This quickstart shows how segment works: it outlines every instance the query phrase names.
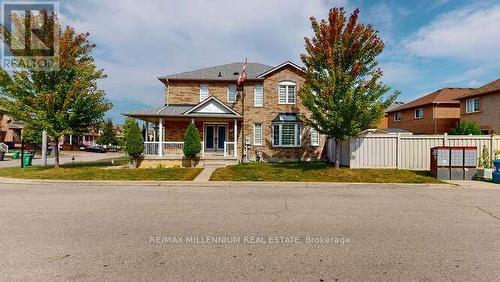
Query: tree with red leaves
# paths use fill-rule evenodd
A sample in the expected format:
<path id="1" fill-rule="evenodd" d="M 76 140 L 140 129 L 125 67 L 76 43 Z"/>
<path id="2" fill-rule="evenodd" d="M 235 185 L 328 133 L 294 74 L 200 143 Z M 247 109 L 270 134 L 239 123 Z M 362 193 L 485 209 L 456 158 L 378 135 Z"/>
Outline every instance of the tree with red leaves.
<path id="1" fill-rule="evenodd" d="M 370 24 L 366 25 L 358 22 L 359 9 L 354 10 L 347 20 L 343 8 L 332 8 L 329 12 L 328 20 L 317 21 L 313 16 L 310 20 L 314 34 L 313 38 L 305 38 L 305 48 L 308 54 L 302 54 L 301 59 L 306 67 L 306 81 L 299 93 L 300 98 L 311 114 L 300 116 L 304 122 L 328 137 L 334 139 L 336 144 L 335 161 L 335 167 L 339 168 L 340 150 L 342 141 L 357 135 L 362 131 L 375 126 L 383 116 L 386 108 L 390 106 L 399 94 L 398 90 L 385 97 L 390 88 L 378 80 L 383 76 L 376 58 L 384 49 L 384 44 L 377 31 Z"/>

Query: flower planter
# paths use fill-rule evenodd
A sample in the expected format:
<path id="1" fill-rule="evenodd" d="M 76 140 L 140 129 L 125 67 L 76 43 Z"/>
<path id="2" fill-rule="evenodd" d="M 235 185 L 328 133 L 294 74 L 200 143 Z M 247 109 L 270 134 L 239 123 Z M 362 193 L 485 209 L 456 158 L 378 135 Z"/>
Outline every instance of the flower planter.
<path id="1" fill-rule="evenodd" d="M 494 171 L 494 169 L 490 169 L 478 168 L 477 171 L 476 177 L 480 179 L 492 180 L 492 175 Z"/>

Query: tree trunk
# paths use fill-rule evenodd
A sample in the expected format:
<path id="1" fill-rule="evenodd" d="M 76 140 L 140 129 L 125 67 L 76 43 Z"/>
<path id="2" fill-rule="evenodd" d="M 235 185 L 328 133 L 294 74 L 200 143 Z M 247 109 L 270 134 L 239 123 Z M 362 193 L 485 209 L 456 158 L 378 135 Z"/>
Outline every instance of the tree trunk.
<path id="1" fill-rule="evenodd" d="M 55 168 L 59 168 L 59 138 L 55 137 L 52 142 L 52 146 L 54 151 L 54 166 Z"/>
<path id="2" fill-rule="evenodd" d="M 340 140 L 336 138 L 335 139 L 335 168 L 339 169 L 338 168 L 340 167 L 341 149 L 341 145 L 342 145 Z"/>

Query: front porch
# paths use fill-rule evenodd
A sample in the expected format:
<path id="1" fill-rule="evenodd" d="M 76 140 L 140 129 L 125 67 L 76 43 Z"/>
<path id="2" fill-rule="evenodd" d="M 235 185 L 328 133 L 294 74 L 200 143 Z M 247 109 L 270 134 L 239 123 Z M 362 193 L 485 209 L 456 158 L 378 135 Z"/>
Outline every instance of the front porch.
<path id="1" fill-rule="evenodd" d="M 241 156 L 238 152 L 241 146 L 238 146 L 238 137 L 241 127 L 242 116 L 216 99 L 215 97 L 211 97 L 197 105 L 168 105 L 160 108 L 148 109 L 127 114 L 127 116 L 144 121 L 144 151 L 145 159 L 155 160 L 178 160 L 184 157 L 183 149 L 184 145 L 184 135 L 189 124 L 194 124 L 198 130 L 201 140 L 201 151 L 199 154 L 199 159 L 220 159 L 237 160 Z"/>

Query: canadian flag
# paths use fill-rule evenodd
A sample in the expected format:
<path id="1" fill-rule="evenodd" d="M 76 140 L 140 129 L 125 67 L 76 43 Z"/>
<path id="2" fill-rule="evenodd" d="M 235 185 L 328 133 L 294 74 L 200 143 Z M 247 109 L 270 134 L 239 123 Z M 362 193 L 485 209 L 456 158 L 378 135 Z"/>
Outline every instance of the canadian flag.
<path id="1" fill-rule="evenodd" d="M 246 57 L 243 65 L 242 70 L 243 71 L 241 71 L 237 81 L 237 84 L 240 85 L 246 80 L 247 76 L 247 59 Z"/>

